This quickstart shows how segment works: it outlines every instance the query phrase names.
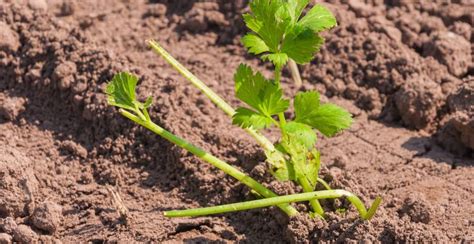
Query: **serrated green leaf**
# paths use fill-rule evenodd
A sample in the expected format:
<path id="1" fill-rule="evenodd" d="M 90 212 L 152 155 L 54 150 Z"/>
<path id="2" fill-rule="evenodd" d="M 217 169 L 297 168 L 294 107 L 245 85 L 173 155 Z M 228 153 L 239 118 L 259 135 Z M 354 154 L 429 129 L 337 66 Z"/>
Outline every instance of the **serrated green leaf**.
<path id="1" fill-rule="evenodd" d="M 248 65 L 240 64 L 234 76 L 236 95 L 238 98 L 252 107 L 255 108 L 260 104 L 261 100 L 259 97 L 260 92 L 263 90 L 267 82 L 263 76 L 258 72 L 254 75 L 252 70 Z"/>
<path id="2" fill-rule="evenodd" d="M 307 124 L 318 130 L 323 134 L 328 137 L 332 137 L 339 132 L 350 127 L 353 121 L 352 116 L 349 112 L 342 108 L 336 105 L 332 104 L 324 104 L 319 106 L 317 110 L 314 111 L 309 114 L 305 114 L 305 116 L 295 118 L 295 121 Z"/>
<path id="3" fill-rule="evenodd" d="M 130 110 L 135 110 L 137 105 L 140 105 L 136 100 L 135 89 L 138 81 L 138 77 L 126 72 L 122 72 L 115 75 L 112 80 L 108 83 L 106 88 L 106 92 L 108 96 L 108 104 Z"/>
<path id="4" fill-rule="evenodd" d="M 291 21 L 291 16 L 289 12 L 288 7 L 284 0 L 255 0 L 250 3 L 251 14 L 244 15 L 244 20 L 248 28 L 257 33 L 270 49 L 273 52 L 277 51 L 280 43 L 288 26 Z"/>
<path id="5" fill-rule="evenodd" d="M 337 25 L 337 23 L 336 19 L 329 9 L 328 9 L 322 5 L 318 4 L 317 3 L 298 23 L 298 24 L 308 28 L 315 32 L 318 32 L 329 29 Z"/>
<path id="6" fill-rule="evenodd" d="M 241 100 L 256 110 L 261 114 L 268 117 L 286 111 L 289 106 L 289 101 L 282 98 L 282 89 L 271 81 L 265 79 L 262 74 L 258 72 L 254 74 L 252 70 L 249 66 L 241 64 L 238 69 L 234 77 L 235 80 L 236 96 Z"/>
<path id="7" fill-rule="evenodd" d="M 250 3 L 251 14 L 244 14 L 244 19 L 246 24 L 260 39 L 252 38 L 244 43 L 251 53 L 262 54 L 262 59 L 271 61 L 278 68 L 282 68 L 287 62 L 289 58 L 293 59 L 296 63 L 303 64 L 310 62 L 318 51 L 324 42 L 324 38 L 319 35 L 318 32 L 329 29 L 337 24 L 335 18 L 327 8 L 321 5 L 316 5 L 304 16 L 300 18 L 304 9 L 308 4 L 310 0 L 255 0 Z M 251 37 L 243 37 L 247 39 Z M 265 46 L 269 49 L 264 48 Z"/>
<path id="8" fill-rule="evenodd" d="M 312 115 L 312 113 L 315 113 L 319 107 L 320 103 L 320 96 L 318 92 L 316 91 L 308 91 L 306 92 L 301 92 L 297 93 L 294 99 L 295 121 L 305 121 L 309 119 Z"/>
<path id="9" fill-rule="evenodd" d="M 282 5 L 284 4 L 285 0 L 254 0 L 250 2 L 250 8 L 254 16 L 262 20 L 273 20 L 274 17 L 275 19 L 275 14 Z"/>
<path id="10" fill-rule="evenodd" d="M 284 31 L 290 26 L 291 26 L 292 16 L 291 18 L 292 14 L 290 12 L 289 5 L 286 3 L 284 3 L 278 8 L 275 14 L 276 25 Z"/>
<path id="11" fill-rule="evenodd" d="M 311 127 L 311 126 L 301 123 L 295 122 L 288 122 L 288 123 L 284 125 L 282 129 L 285 133 L 289 135 L 297 141 L 295 142 L 305 145 L 308 149 L 312 149 L 314 146 L 316 142 L 317 136 L 316 134 Z"/>
<path id="12" fill-rule="evenodd" d="M 263 25 L 263 23 L 256 18 L 256 17 L 250 14 L 243 14 L 243 18 L 246 25 L 249 29 L 256 33 L 258 33 L 262 27 Z"/>
<path id="13" fill-rule="evenodd" d="M 273 122 L 272 118 L 263 115 L 249 109 L 245 108 L 238 108 L 233 116 L 233 118 L 232 123 L 239 126 L 243 128 L 247 128 L 251 127 L 258 130 L 259 129 L 267 128 L 271 126 Z"/>
<path id="14" fill-rule="evenodd" d="M 254 34 L 246 34 L 242 39 L 242 41 L 244 45 L 249 51 L 250 53 L 257 54 L 257 55 L 269 51 L 269 47 L 266 44 L 261 38 Z"/>
<path id="15" fill-rule="evenodd" d="M 285 53 L 270 53 L 272 54 L 268 54 L 262 55 L 262 60 L 268 60 L 272 62 L 278 69 L 280 69 L 285 66 L 288 61 L 288 55 Z"/>
<path id="16" fill-rule="evenodd" d="M 132 111 L 136 112 L 138 111 L 139 116 L 143 117 L 141 109 L 146 109 L 151 106 L 152 102 L 152 97 L 148 97 L 144 104 L 136 100 L 136 95 L 135 91 L 138 81 L 138 77 L 134 75 L 127 72 L 120 72 L 115 75 L 111 81 L 107 84 L 106 88 L 107 100 L 109 105 L 115 106 Z"/>
<path id="17" fill-rule="evenodd" d="M 304 9 L 308 4 L 310 0 L 288 0 L 288 5 L 292 16 L 292 20 L 296 23 L 300 17 Z"/>
<path id="18" fill-rule="evenodd" d="M 324 38 L 309 29 L 296 28 L 292 32 L 288 34 L 283 42 L 281 49 L 282 52 L 287 54 L 289 58 L 293 59 L 296 63 L 300 64 L 304 64 L 309 62 L 313 59 L 315 54 L 317 53 L 324 42 Z"/>
<path id="19" fill-rule="evenodd" d="M 350 127 L 352 123 L 352 115 L 344 109 L 334 104 L 326 104 L 320 105 L 319 93 L 315 91 L 311 91 L 307 92 L 301 92 L 296 95 L 294 100 L 295 118 L 295 122 L 304 123 L 318 130 L 326 136 L 330 137 L 343 130 Z"/>

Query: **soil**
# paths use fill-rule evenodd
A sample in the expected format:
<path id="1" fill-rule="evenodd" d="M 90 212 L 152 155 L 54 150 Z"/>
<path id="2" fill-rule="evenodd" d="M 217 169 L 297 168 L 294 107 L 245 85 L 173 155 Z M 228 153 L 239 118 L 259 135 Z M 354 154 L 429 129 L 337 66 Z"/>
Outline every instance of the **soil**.
<path id="1" fill-rule="evenodd" d="M 324 165 L 321 175 L 335 188 L 347 189 L 358 195 L 368 204 L 378 195 L 383 196 L 383 203 L 372 221 L 358 221 L 356 212 L 344 199 L 322 202 L 328 213 L 327 221 L 301 216 L 289 219 L 276 209 L 270 208 L 199 218 L 168 219 L 162 216 L 162 210 L 216 205 L 254 198 L 248 189 L 216 169 L 120 116 L 114 108 L 107 106 L 104 85 L 117 71 L 128 70 L 140 76 L 139 98 L 154 97 L 151 117 L 159 124 L 250 174 L 282 195 L 299 191 L 292 184 L 275 182 L 265 171 L 264 155 L 252 138 L 230 124 L 230 119 L 146 46 L 145 39 L 156 39 L 180 61 L 234 106 L 240 105 L 233 93 L 233 71 L 243 61 L 270 75 L 270 67 L 247 54 L 239 41 L 245 30 L 240 15 L 246 11 L 246 1 L 231 1 L 103 0 L 2 0 L 0 7 L 0 243 L 23 242 L 66 243 L 89 242 L 97 243 L 121 241 L 173 243 L 178 242 L 201 243 L 241 242 L 246 243 L 289 243 L 366 241 L 377 242 L 470 242 L 474 240 L 474 78 L 473 47 L 474 5 L 464 0 L 441 3 L 413 4 L 409 1 L 357 0 L 324 2 L 336 14 L 339 26 L 325 35 L 326 43 L 313 62 L 301 68 L 305 86 L 296 89 L 285 70 L 283 84 L 289 96 L 301 90 L 317 89 L 329 100 L 349 109 L 356 119 L 355 126 L 336 137 L 319 139 Z M 128 211 L 126 218 L 121 213 L 115 196 L 119 196 Z M 349 207 L 345 213 L 336 212 L 339 207 Z"/>

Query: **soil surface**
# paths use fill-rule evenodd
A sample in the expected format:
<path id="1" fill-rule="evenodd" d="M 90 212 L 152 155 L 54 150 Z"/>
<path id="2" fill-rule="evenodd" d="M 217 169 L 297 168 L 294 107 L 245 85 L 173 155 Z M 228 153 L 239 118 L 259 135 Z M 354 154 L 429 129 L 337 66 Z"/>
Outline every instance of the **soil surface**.
<path id="1" fill-rule="evenodd" d="M 434 3 L 413 4 L 409 1 L 371 0 L 330 1 L 324 4 L 336 13 L 339 26 L 326 34 L 326 43 L 313 62 L 301 68 L 305 86 L 296 89 L 285 70 L 283 82 L 288 96 L 302 90 L 318 89 L 326 100 L 348 108 L 357 121 L 351 129 L 334 138 L 318 140 L 324 166 L 321 174 L 333 187 L 352 191 L 368 204 L 378 195 L 383 196 L 383 203 L 372 221 L 359 221 L 355 209 L 344 200 L 322 202 L 329 215 L 326 221 L 301 216 L 289 219 L 275 208 L 262 209 L 202 218 L 169 219 L 162 216 L 162 210 L 216 205 L 254 198 L 248 189 L 213 167 L 120 116 L 114 108 L 107 106 L 104 85 L 117 71 L 130 70 L 141 77 L 138 93 L 141 99 L 153 95 L 152 118 L 161 125 L 250 174 L 282 195 L 299 192 L 293 185 L 274 181 L 265 171 L 264 154 L 252 138 L 238 128 L 204 96 L 147 47 L 145 40 L 156 39 L 181 62 L 233 105 L 240 105 L 234 97 L 232 76 L 237 66 L 243 61 L 271 76 L 270 67 L 246 53 L 239 40 L 246 31 L 240 16 L 247 10 L 245 1 L 95 0 L 2 0 L 0 4 L 0 243 L 23 242 L 66 243 L 89 242 L 97 243 L 121 241 L 173 243 L 180 242 L 198 243 L 229 242 L 258 243 L 306 243 L 315 241 L 444 242 L 472 242 L 474 238 L 474 80 L 473 46 L 474 6 L 467 0 L 458 0 L 448 4 Z M 129 210 L 125 217 L 119 211 L 123 205 Z M 345 213 L 336 213 L 338 207 L 348 207 Z M 306 209 L 308 205 L 300 204 L 297 208 Z"/>

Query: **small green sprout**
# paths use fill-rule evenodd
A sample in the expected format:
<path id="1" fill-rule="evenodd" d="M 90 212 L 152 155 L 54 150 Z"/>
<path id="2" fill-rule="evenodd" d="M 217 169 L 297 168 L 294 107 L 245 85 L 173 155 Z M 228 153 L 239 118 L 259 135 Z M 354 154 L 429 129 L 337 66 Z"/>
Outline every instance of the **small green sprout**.
<path id="1" fill-rule="evenodd" d="M 349 192 L 330 188 L 329 184 L 319 177 L 321 153 L 315 148 L 317 140 L 317 131 L 327 137 L 331 137 L 350 127 L 353 121 L 351 114 L 344 109 L 331 103 L 321 104 L 319 93 L 315 91 L 300 92 L 292 99 L 285 98 L 280 83 L 282 68 L 289 62 L 291 70 L 291 61 L 301 64 L 310 62 L 325 40 L 318 33 L 336 26 L 336 20 L 329 10 L 320 5 L 315 6 L 302 16 L 304 10 L 310 0 L 255 0 L 250 3 L 251 13 L 243 15 L 247 25 L 253 32 L 243 37 L 243 43 L 251 53 L 261 55 L 261 59 L 271 61 L 275 66 L 274 79 L 268 79 L 258 72 L 254 72 L 250 66 L 241 63 L 234 76 L 236 96 L 247 106 L 234 109 L 230 105 L 175 59 L 155 41 L 148 41 L 149 45 L 170 64 L 221 109 L 232 118 L 232 123 L 241 127 L 261 145 L 265 152 L 270 172 L 279 181 L 293 181 L 301 186 L 304 193 L 283 196 L 279 196 L 244 173 L 200 148 L 160 127 L 151 120 L 148 110 L 152 103 L 151 97 L 143 103 L 136 100 L 135 89 L 139 78 L 126 72 L 116 74 L 106 89 L 109 104 L 120 108 L 121 114 L 218 168 L 247 186 L 261 199 L 257 200 L 197 209 L 167 211 L 163 214 L 168 217 L 189 217 L 230 212 L 272 206 L 277 206 L 290 217 L 299 213 L 290 203 L 304 201 L 309 201 L 313 211 L 309 215 L 324 218 L 324 210 L 317 199 L 337 198 L 345 197 L 356 207 L 362 219 L 371 219 L 381 202 L 381 198 L 377 197 L 368 210 L 364 206 L 363 202 L 356 196 Z M 259 132 L 274 126 L 280 130 L 280 137 L 274 144 Z M 284 115 L 292 105 L 294 113 L 291 119 Z M 326 190 L 316 191 L 317 184 L 322 185 Z"/>

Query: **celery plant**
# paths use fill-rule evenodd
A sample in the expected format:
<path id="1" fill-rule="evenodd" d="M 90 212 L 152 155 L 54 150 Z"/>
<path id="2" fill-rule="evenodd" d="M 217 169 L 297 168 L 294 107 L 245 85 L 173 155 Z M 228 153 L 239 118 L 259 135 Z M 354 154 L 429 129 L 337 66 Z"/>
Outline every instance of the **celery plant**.
<path id="1" fill-rule="evenodd" d="M 250 52 L 261 56 L 263 60 L 271 61 L 275 67 L 273 79 L 268 79 L 258 72 L 254 72 L 250 66 L 241 63 L 234 76 L 236 96 L 247 106 L 235 109 L 182 65 L 155 41 L 148 41 L 149 45 L 179 72 L 198 88 L 232 119 L 232 123 L 241 127 L 251 135 L 263 148 L 267 157 L 268 167 L 273 176 L 280 181 L 293 181 L 300 185 L 305 193 L 285 196 L 278 196 L 244 173 L 183 139 L 167 131 L 152 121 L 147 111 L 152 103 L 151 97 L 143 103 L 136 100 L 135 89 L 138 79 L 135 75 L 124 72 L 117 74 L 107 86 L 107 91 L 109 104 L 119 107 L 122 115 L 139 124 L 213 165 L 248 186 L 263 199 L 258 200 L 198 209 L 168 211 L 163 214 L 170 217 L 198 216 L 250 209 L 276 205 L 290 217 L 299 213 L 288 203 L 308 200 L 313 209 L 312 215 L 324 217 L 324 210 L 317 199 L 346 197 L 356 208 L 363 219 L 371 219 L 382 199 L 378 197 L 367 211 L 359 197 L 343 190 L 332 190 L 327 183 L 319 177 L 320 161 L 320 152 L 315 148 L 318 131 L 325 136 L 330 137 L 349 127 L 353 120 L 351 114 L 341 107 L 330 103 L 320 104 L 319 93 L 315 91 L 299 92 L 292 101 L 284 97 L 280 82 L 282 69 L 289 61 L 294 70 L 297 66 L 291 63 L 307 64 L 325 41 L 318 33 L 336 25 L 336 20 L 330 11 L 321 5 L 316 5 L 303 16 L 303 11 L 310 0 L 255 0 L 250 3 L 251 13 L 244 15 L 244 20 L 252 32 L 243 37 L 243 42 Z M 281 133 L 278 142 L 272 143 L 259 132 L 275 125 Z M 288 118 L 284 115 L 292 103 L 294 110 L 294 118 Z M 315 191 L 318 183 L 322 184 L 327 190 Z"/>

